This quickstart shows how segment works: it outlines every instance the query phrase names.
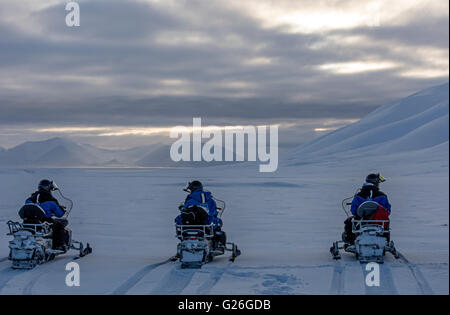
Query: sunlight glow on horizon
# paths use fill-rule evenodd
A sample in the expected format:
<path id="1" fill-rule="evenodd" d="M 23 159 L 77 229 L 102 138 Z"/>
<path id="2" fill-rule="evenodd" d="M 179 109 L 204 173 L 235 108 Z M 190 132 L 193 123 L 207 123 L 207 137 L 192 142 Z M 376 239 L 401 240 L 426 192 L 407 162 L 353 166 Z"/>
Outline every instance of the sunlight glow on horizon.
<path id="1" fill-rule="evenodd" d="M 330 72 L 336 74 L 353 74 L 357 73 L 373 71 L 377 71 L 395 68 L 396 64 L 389 62 L 369 62 L 357 61 L 353 62 L 333 63 L 320 65 L 318 68 L 321 70 Z"/>

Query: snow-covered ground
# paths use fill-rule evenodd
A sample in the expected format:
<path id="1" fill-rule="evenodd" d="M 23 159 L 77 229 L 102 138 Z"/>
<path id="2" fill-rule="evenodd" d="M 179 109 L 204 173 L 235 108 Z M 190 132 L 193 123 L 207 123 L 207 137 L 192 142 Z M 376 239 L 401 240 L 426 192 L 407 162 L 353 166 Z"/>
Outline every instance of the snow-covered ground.
<path id="1" fill-rule="evenodd" d="M 448 84 L 422 93 L 400 102 L 389 104 L 357 123 L 332 133 L 296 150 L 280 164 L 278 171 L 272 174 L 257 172 L 257 165 L 240 165 L 194 169 L 0 169 L 0 294 L 287 294 L 449 294 L 449 263 Z M 76 203 L 70 221 L 76 240 L 89 241 L 94 249 L 93 254 L 78 260 L 81 268 L 81 287 L 65 286 L 65 265 L 75 254 L 69 254 L 29 271 L 15 271 L 10 268 L 10 262 L 2 259 L 8 255 L 7 219 L 16 218 L 18 209 L 39 180 L 46 177 L 53 178 Z M 365 287 L 365 267 L 354 260 L 352 255 L 344 253 L 341 262 L 333 261 L 328 250 L 332 242 L 340 238 L 345 217 L 340 207 L 341 200 L 352 195 L 370 171 L 380 171 L 387 180 L 382 186 L 392 204 L 392 238 L 410 263 L 396 260 L 388 254 L 381 268 L 381 287 Z M 230 240 L 236 242 L 243 253 L 232 265 L 224 256 L 198 270 L 181 270 L 177 262 L 162 263 L 175 253 L 177 241 L 174 236 L 173 218 L 178 214 L 177 205 L 186 197 L 182 189 L 188 180 L 199 179 L 220 199 L 227 200 L 227 209 L 224 215 L 225 229 Z"/>

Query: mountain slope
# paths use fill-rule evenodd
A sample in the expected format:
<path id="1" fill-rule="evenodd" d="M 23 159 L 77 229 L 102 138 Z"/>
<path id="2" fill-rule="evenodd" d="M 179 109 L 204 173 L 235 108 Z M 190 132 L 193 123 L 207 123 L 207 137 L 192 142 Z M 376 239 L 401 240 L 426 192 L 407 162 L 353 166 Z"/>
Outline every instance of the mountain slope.
<path id="1" fill-rule="evenodd" d="M 379 108 L 359 121 L 316 139 L 294 150 L 287 160 L 293 162 L 304 158 L 321 157 L 333 154 L 349 154 L 353 153 L 382 154 L 424 149 L 448 142 L 449 120 L 449 83 L 429 88 L 395 102 L 390 103 Z"/>

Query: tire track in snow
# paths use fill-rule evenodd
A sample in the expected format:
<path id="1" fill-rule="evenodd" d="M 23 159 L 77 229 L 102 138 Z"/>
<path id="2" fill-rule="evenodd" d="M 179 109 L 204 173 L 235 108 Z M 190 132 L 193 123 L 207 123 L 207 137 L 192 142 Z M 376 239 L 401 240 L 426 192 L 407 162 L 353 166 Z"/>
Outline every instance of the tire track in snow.
<path id="1" fill-rule="evenodd" d="M 398 291 L 395 285 L 390 267 L 385 264 L 379 264 L 380 278 L 380 286 L 378 287 L 374 286 L 370 287 L 365 285 L 365 291 L 366 295 L 398 295 Z M 366 272 L 367 274 L 366 268 L 367 264 L 361 264 L 362 267 L 364 278 L 363 280 L 365 284 L 366 277 Z"/>
<path id="2" fill-rule="evenodd" d="M 181 294 L 184 289 L 188 286 L 192 279 L 195 274 L 199 269 L 183 269 L 179 266 L 175 266 L 163 280 L 163 281 L 156 286 L 151 292 L 151 294 L 162 295 L 176 295 Z"/>
<path id="3" fill-rule="evenodd" d="M 336 262 L 336 264 L 333 269 L 333 275 L 331 283 L 331 285 L 329 293 L 335 295 L 339 295 L 343 294 L 344 290 L 344 282 L 345 266 L 340 263 L 341 262 Z"/>
<path id="4" fill-rule="evenodd" d="M 150 272 L 158 267 L 167 263 L 171 261 L 171 259 L 166 260 L 166 261 L 154 264 L 151 264 L 146 266 L 137 272 L 126 281 L 119 287 L 112 292 L 113 295 L 124 295 L 140 281 Z"/>
<path id="5" fill-rule="evenodd" d="M 411 264 L 409 261 L 403 254 L 399 253 L 400 258 L 406 265 L 410 271 L 416 282 L 422 294 L 426 295 L 430 295 L 434 294 L 434 293 L 430 286 L 417 265 Z"/>

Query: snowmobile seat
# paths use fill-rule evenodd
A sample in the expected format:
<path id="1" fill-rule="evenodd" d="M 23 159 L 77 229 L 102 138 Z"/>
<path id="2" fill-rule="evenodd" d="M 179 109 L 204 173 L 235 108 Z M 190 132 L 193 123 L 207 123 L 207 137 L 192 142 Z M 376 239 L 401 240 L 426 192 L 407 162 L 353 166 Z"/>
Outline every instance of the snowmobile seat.
<path id="1" fill-rule="evenodd" d="M 52 219 L 46 217 L 45 214 L 44 210 L 39 206 L 35 204 L 25 204 L 19 211 L 19 215 L 23 220 L 23 224 L 26 225 L 39 225 L 43 223 L 44 222 L 52 222 Z M 36 227 L 35 230 L 39 232 L 41 232 L 45 229 L 42 227 Z M 30 229 L 30 230 L 34 235 L 34 229 Z"/>
<path id="2" fill-rule="evenodd" d="M 19 216 L 23 219 L 25 224 L 41 224 L 46 218 L 44 210 L 39 206 L 34 204 L 25 204 L 19 211 Z"/>

